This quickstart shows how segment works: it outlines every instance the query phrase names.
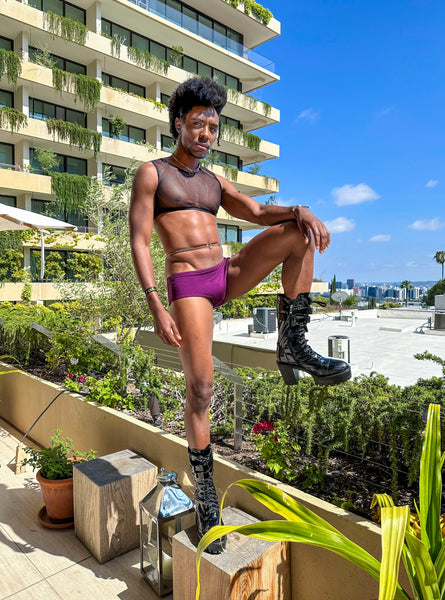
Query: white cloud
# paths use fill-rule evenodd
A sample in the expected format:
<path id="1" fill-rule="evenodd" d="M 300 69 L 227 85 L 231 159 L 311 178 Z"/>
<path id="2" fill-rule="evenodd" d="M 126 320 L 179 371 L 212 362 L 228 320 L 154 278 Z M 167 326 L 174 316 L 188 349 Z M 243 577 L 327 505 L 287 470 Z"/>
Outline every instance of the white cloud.
<path id="1" fill-rule="evenodd" d="M 439 217 L 428 220 L 418 220 L 411 224 L 409 227 L 416 230 L 424 230 L 435 231 L 445 227 L 445 221 L 441 221 Z"/>
<path id="2" fill-rule="evenodd" d="M 386 242 L 390 241 L 391 237 L 391 235 L 387 234 L 379 234 L 372 237 L 371 237 L 369 241 L 374 242 Z"/>
<path id="3" fill-rule="evenodd" d="M 426 188 L 433 188 L 437 186 L 439 182 L 438 180 L 434 180 L 430 179 L 425 185 Z"/>
<path id="4" fill-rule="evenodd" d="M 332 233 L 341 233 L 353 230 L 355 227 L 355 222 L 352 220 L 345 217 L 339 217 L 331 221 L 325 221 L 324 223 L 328 230 Z"/>
<path id="5" fill-rule="evenodd" d="M 370 187 L 366 183 L 361 183 L 355 186 L 348 184 L 341 187 L 334 188 L 331 193 L 335 199 L 335 203 L 339 206 L 353 205 L 375 200 L 381 197 Z"/>
<path id="6" fill-rule="evenodd" d="M 320 116 L 320 112 L 318 112 L 311 108 L 309 108 L 302 111 L 301 111 L 296 120 L 297 122 L 301 120 L 306 121 L 312 124 L 319 120 Z"/>

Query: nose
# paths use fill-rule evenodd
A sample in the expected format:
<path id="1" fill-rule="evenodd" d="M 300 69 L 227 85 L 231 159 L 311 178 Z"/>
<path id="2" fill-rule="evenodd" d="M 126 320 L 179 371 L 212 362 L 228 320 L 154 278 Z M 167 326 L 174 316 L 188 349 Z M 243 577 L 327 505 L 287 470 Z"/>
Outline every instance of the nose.
<path id="1" fill-rule="evenodd" d="M 208 124 L 204 124 L 201 130 L 200 129 L 200 134 L 199 136 L 201 140 L 206 141 L 209 139 L 210 135 L 210 129 Z"/>

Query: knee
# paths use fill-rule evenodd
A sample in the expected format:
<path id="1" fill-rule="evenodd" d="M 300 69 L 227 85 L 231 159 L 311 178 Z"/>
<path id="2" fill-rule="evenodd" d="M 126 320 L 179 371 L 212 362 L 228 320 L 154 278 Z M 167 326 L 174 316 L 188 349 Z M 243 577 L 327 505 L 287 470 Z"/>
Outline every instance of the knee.
<path id="1" fill-rule="evenodd" d="M 306 237 L 299 228 L 296 221 L 292 221 L 287 221 L 281 224 L 285 235 L 292 249 L 293 250 L 297 250 L 300 255 L 307 254 L 315 254 L 315 246 L 314 237 L 310 229 Z"/>
<path id="2" fill-rule="evenodd" d="M 187 404 L 192 411 L 196 413 L 203 413 L 207 412 L 210 406 L 212 394 L 213 381 L 208 379 L 202 378 L 203 379 L 195 380 L 187 385 Z"/>

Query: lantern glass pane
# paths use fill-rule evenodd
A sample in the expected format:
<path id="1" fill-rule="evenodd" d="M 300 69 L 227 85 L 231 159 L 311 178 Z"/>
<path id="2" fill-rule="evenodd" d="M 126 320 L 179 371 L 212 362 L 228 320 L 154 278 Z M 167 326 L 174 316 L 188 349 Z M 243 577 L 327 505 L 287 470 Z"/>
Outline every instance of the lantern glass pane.
<path id="1" fill-rule="evenodd" d="M 158 588 L 159 584 L 159 570 L 158 557 L 159 553 L 158 542 L 158 523 L 142 511 L 141 518 L 142 563 L 142 570 L 146 577 L 155 588 Z"/>

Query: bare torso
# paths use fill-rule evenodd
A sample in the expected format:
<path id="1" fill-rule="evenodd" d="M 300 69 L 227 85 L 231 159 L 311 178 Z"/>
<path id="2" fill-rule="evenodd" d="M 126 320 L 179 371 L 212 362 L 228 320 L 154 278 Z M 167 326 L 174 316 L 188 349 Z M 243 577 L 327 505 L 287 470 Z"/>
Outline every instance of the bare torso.
<path id="1" fill-rule="evenodd" d="M 160 239 L 167 256 L 165 266 L 167 277 L 174 273 L 209 268 L 219 263 L 222 259 L 222 250 L 220 245 L 212 245 L 220 242 L 216 219 L 212 214 L 196 210 L 181 210 L 161 214 L 154 220 L 154 228 Z M 194 249 L 176 253 L 169 257 L 169 253 L 185 248 L 192 248 Z M 211 245 L 203 248 L 196 248 L 207 244 Z"/>

